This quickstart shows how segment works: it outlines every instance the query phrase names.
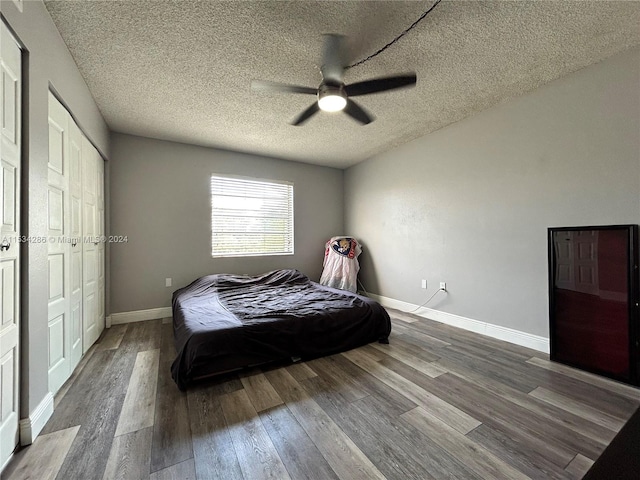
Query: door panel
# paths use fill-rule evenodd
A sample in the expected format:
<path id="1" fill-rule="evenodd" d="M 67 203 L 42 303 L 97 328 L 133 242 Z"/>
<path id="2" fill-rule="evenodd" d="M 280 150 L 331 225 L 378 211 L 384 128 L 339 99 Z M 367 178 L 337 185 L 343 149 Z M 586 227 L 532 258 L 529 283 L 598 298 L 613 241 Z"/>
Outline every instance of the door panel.
<path id="1" fill-rule="evenodd" d="M 49 335 L 50 339 L 49 358 L 49 362 L 50 368 L 57 368 L 62 363 L 66 361 L 65 356 L 64 344 L 65 332 L 65 315 L 63 314 L 56 317 L 49 322 Z"/>
<path id="2" fill-rule="evenodd" d="M 81 323 L 82 325 L 81 312 L 81 304 L 76 304 L 72 309 L 70 313 L 71 317 L 71 352 L 78 352 L 78 360 L 77 364 L 82 355 L 82 330 Z"/>
<path id="3" fill-rule="evenodd" d="M 18 143 L 17 132 L 19 127 L 17 120 L 19 114 L 18 109 L 18 94 L 20 86 L 19 83 L 19 73 L 15 71 L 18 65 L 10 65 L 12 59 L 7 59 L 6 65 L 3 58 L 2 79 L 2 97 L 4 101 L 2 112 L 2 134 L 8 143 L 15 145 Z M 6 41 L 13 43 L 12 39 Z"/>
<path id="4" fill-rule="evenodd" d="M 12 349 L 0 359 L 0 378 L 2 379 L 1 386 L 0 398 L 8 400 L 0 402 L 0 422 L 2 422 L 10 417 L 15 411 L 16 406 L 13 401 L 12 386 L 14 383 L 15 359 L 13 355 L 14 351 Z"/>
<path id="5" fill-rule="evenodd" d="M 84 136 L 82 142 L 82 169 L 83 175 L 82 188 L 83 230 L 83 278 L 82 282 L 83 294 L 83 307 L 84 311 L 83 320 L 83 348 L 85 352 L 98 338 L 101 330 L 98 323 L 98 315 L 96 298 L 97 290 L 98 248 L 100 231 L 98 227 L 96 198 L 97 188 L 97 159 L 98 155 L 94 147 Z"/>
<path id="6" fill-rule="evenodd" d="M 0 287 L 2 294 L 0 298 L 0 308 L 1 316 L 0 321 L 2 326 L 9 326 L 14 322 L 15 298 L 13 292 L 16 287 L 16 262 L 12 260 L 4 260 L 0 265 Z"/>
<path id="7" fill-rule="evenodd" d="M 60 253 L 49 255 L 48 261 L 49 267 L 49 304 L 64 301 L 64 255 Z"/>
<path id="8" fill-rule="evenodd" d="M 18 409 L 17 386 L 18 363 L 16 356 L 16 347 L 8 350 L 5 354 L 0 356 L 0 403 L 1 407 L 0 414 L 0 453 L 2 461 L 1 468 L 5 464 L 14 450 L 18 442 Z M 17 334 L 15 340 L 17 343 Z"/>
<path id="9" fill-rule="evenodd" d="M 49 391 L 55 394 L 71 374 L 72 369 L 70 327 L 70 272 L 71 268 L 69 249 L 65 241 L 70 234 L 69 215 L 69 165 L 70 161 L 69 114 L 50 92 L 49 97 L 49 148 L 48 173 L 48 234 L 49 296 L 48 300 L 49 380 Z"/>
<path id="10" fill-rule="evenodd" d="M 20 251 L 18 241 L 20 220 L 21 126 L 21 50 L 0 18 L 0 228 L 0 317 L 0 471 L 6 464 L 18 442 L 19 359 L 20 283 L 19 275 Z"/>
<path id="11" fill-rule="evenodd" d="M 97 258 L 98 266 L 98 281 L 97 288 L 98 292 L 97 309 L 97 318 L 99 334 L 105 329 L 105 259 L 106 241 L 101 241 L 98 246 L 98 254 Z M 97 216 L 98 224 L 97 226 L 99 235 L 104 239 L 105 233 L 104 204 L 104 162 L 101 156 L 96 151 L 97 159 Z"/>
<path id="12" fill-rule="evenodd" d="M 48 220 L 49 234 L 62 236 L 64 232 L 63 222 L 64 208 L 64 192 L 57 187 L 53 185 L 49 187 L 48 196 Z"/>
<path id="13" fill-rule="evenodd" d="M 49 157 L 48 164 L 49 170 L 60 175 L 63 175 L 63 164 L 66 153 L 65 154 L 66 143 L 64 135 L 66 128 L 67 119 L 62 110 L 65 110 L 60 106 L 52 105 L 52 102 L 58 103 L 51 95 L 49 105 L 50 109 L 49 126 Z"/>
<path id="14" fill-rule="evenodd" d="M 82 134 L 73 120 L 69 119 L 68 125 L 69 131 L 69 184 L 70 214 L 68 219 L 69 225 L 69 235 L 65 246 L 70 258 L 69 294 L 70 310 L 70 366 L 71 372 L 78 365 L 83 353 L 83 344 L 81 323 L 82 319 L 82 217 L 81 213 L 82 193 L 82 178 L 81 174 L 82 150 Z"/>
<path id="15" fill-rule="evenodd" d="M 8 201 L 3 201 L 2 206 L 2 225 L 12 231 L 16 231 L 16 227 L 15 220 L 17 216 L 16 207 L 16 202 L 11 199 L 15 199 L 17 189 L 16 180 L 16 168 L 7 162 L 2 162 L 2 177 L 3 199 L 7 197 Z"/>

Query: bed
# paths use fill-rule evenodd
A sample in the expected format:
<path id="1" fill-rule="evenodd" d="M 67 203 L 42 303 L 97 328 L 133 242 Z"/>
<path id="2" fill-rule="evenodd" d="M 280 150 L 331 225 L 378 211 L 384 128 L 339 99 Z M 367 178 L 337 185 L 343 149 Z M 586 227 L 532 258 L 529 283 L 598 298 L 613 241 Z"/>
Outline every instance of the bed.
<path id="1" fill-rule="evenodd" d="M 286 358 L 312 358 L 344 351 L 376 341 L 387 343 L 391 328 L 390 318 L 382 306 L 367 297 L 321 285 L 312 281 L 298 270 L 278 270 L 256 276 L 220 274 L 201 277 L 189 285 L 174 292 L 172 302 L 174 337 L 177 356 L 171 367 L 172 376 L 180 389 L 184 390 L 195 381 L 216 374 Z"/>

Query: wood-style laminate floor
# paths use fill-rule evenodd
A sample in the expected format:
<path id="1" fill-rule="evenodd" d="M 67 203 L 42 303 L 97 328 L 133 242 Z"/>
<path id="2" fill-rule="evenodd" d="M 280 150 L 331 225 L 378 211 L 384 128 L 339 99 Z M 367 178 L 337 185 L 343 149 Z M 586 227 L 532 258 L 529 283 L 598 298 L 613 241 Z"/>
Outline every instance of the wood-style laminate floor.
<path id="1" fill-rule="evenodd" d="M 177 389 L 168 370 L 175 354 L 170 319 L 113 326 L 93 347 L 56 398 L 55 413 L 33 445 L 18 452 L 2 476 L 5 480 L 30 479 L 88 480 L 95 479 L 155 480 L 174 479 L 228 480 L 289 479 L 509 479 L 580 479 L 640 403 L 640 390 L 550 362 L 544 354 L 389 309 L 394 322 L 390 345 L 373 344 L 341 354 L 301 363 L 276 365 L 219 377 L 183 393 Z"/>

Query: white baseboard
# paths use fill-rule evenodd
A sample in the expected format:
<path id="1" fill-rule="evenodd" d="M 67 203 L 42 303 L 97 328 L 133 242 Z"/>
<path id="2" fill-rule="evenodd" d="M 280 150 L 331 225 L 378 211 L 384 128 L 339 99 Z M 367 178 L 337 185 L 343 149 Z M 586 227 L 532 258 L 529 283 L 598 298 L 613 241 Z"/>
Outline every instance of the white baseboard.
<path id="1" fill-rule="evenodd" d="M 105 328 L 110 328 L 112 326 L 112 322 L 111 315 L 109 315 L 105 317 Z"/>
<path id="2" fill-rule="evenodd" d="M 417 305 L 387 297 L 370 293 L 369 296 L 384 306 L 400 310 L 406 312 L 410 311 L 417 315 L 442 323 L 515 344 L 546 353 L 550 353 L 550 343 L 548 338 L 485 322 L 425 307 L 420 307 Z"/>
<path id="3" fill-rule="evenodd" d="M 54 396 L 49 392 L 31 414 L 25 419 L 19 420 L 20 440 L 20 444 L 24 446 L 32 444 L 54 412 Z"/>
<path id="4" fill-rule="evenodd" d="M 172 316 L 172 311 L 171 307 L 162 307 L 158 308 L 125 312 L 113 313 L 108 317 L 110 325 L 114 325 L 128 323 L 150 320 L 163 318 Z"/>

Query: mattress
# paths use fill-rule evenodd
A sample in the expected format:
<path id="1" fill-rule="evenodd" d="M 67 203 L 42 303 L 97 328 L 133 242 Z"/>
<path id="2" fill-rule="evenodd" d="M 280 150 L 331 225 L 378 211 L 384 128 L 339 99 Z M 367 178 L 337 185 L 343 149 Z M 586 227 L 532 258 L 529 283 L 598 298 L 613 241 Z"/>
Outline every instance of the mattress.
<path id="1" fill-rule="evenodd" d="M 172 302 L 174 337 L 177 356 L 171 367 L 172 377 L 183 391 L 194 381 L 206 376 L 289 357 L 312 358 L 348 350 L 375 341 L 386 343 L 391 330 L 390 318 L 382 306 L 367 297 L 321 285 L 312 281 L 298 270 L 278 270 L 256 276 L 221 274 L 204 276 L 185 287 L 174 292 Z"/>

